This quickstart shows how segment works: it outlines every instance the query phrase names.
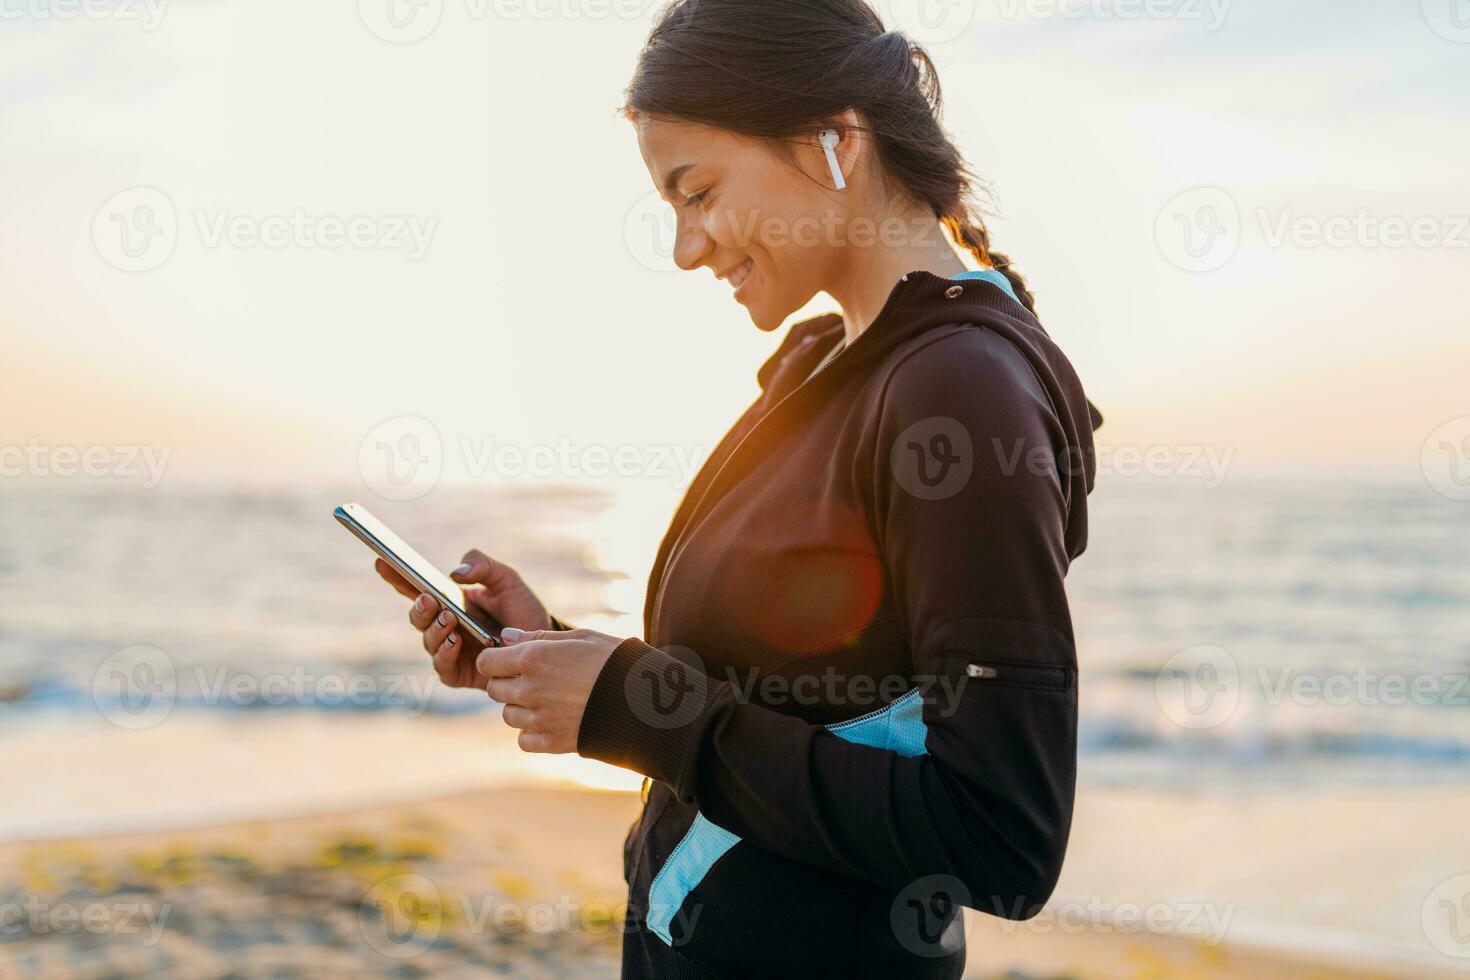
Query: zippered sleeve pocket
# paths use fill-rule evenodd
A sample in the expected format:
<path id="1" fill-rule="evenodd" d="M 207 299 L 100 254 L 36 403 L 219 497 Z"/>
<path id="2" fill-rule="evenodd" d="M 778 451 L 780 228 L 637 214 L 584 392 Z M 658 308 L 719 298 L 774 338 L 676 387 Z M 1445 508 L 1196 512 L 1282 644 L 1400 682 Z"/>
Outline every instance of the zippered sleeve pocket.
<path id="1" fill-rule="evenodd" d="M 1048 691 L 1065 692 L 1073 688 L 1074 672 L 1065 667 L 1002 659 L 964 651 L 947 651 L 943 653 L 948 673 L 960 675 L 966 685 L 979 685 L 1001 687 L 1017 687 Z"/>

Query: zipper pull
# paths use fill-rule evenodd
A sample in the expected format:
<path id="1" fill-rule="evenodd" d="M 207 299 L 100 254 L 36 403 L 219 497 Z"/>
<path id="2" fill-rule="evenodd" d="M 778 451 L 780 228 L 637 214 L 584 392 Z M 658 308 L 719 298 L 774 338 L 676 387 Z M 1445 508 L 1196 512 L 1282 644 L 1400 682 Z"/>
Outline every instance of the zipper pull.
<path id="1" fill-rule="evenodd" d="M 966 675 L 971 678 L 984 679 L 990 679 L 998 676 L 998 672 L 993 668 L 988 666 L 977 664 L 968 664 L 966 668 Z"/>

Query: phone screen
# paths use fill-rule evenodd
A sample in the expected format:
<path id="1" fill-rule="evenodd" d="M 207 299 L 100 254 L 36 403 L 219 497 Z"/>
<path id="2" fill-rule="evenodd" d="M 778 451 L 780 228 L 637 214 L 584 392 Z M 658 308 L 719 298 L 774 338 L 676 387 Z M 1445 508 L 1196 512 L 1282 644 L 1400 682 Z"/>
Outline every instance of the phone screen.
<path id="1" fill-rule="evenodd" d="M 445 606 L 482 642 L 498 645 L 498 641 L 483 626 L 471 619 L 465 607 L 460 587 L 362 506 L 354 502 L 337 507 L 335 517 L 360 537 L 366 534 L 364 541 L 401 572 L 410 572 L 407 577 L 417 585 L 425 586 Z"/>

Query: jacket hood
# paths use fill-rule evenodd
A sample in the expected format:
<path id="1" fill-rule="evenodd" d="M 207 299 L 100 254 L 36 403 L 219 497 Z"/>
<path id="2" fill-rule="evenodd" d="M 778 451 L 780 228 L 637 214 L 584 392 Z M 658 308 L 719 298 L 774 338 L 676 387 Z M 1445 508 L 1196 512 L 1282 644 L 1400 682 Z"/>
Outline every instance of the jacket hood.
<path id="1" fill-rule="evenodd" d="M 1069 537 L 1079 554 L 1086 535 L 1085 497 L 1094 487 L 1096 466 L 1093 432 L 1102 426 L 1103 416 L 1087 397 L 1073 366 L 1032 313 L 997 285 L 982 279 L 951 280 L 923 272 L 910 272 L 897 283 L 878 318 L 833 365 L 841 364 L 844 371 L 880 360 L 908 340 L 931 329 L 954 324 L 971 324 L 991 331 L 1011 344 L 1026 358 L 1049 397 L 1066 438 L 1064 484 L 1069 499 Z M 756 372 L 767 408 L 804 382 L 816 366 L 845 335 L 841 316 L 826 313 L 792 325 L 774 354 Z M 1080 478 L 1082 494 L 1071 493 L 1074 478 Z"/>

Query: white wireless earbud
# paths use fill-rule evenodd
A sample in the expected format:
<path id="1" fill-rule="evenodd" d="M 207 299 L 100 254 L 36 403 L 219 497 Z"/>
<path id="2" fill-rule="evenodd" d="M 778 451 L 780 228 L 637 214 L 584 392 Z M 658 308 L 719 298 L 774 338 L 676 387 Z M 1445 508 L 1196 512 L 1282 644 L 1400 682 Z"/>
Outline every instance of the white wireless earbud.
<path id="1" fill-rule="evenodd" d="M 840 136 L 836 130 L 829 129 L 822 131 L 819 135 L 819 143 L 823 147 L 836 189 L 840 190 L 845 189 L 846 183 L 835 152 Z"/>

